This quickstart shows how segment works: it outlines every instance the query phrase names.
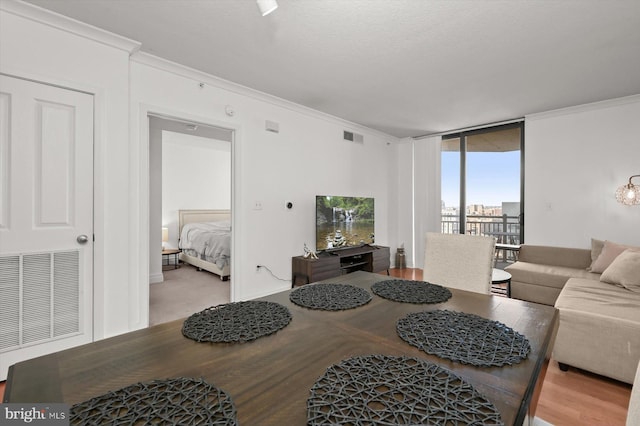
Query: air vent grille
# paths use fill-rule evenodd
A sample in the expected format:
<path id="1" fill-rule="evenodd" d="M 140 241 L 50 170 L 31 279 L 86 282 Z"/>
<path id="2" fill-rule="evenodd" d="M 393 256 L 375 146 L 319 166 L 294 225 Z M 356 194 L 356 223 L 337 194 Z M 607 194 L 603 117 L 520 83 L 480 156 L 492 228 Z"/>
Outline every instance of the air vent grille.
<path id="1" fill-rule="evenodd" d="M 344 130 L 343 133 L 343 138 L 348 141 L 363 144 L 364 142 L 364 137 L 363 135 L 348 131 Z"/>
<path id="2" fill-rule="evenodd" d="M 80 331 L 80 294 L 79 251 L 73 251 L 10 255 L 0 255 L 0 291 L 3 297 L 0 312 L 0 351 L 17 349 L 23 346 L 57 339 Z"/>

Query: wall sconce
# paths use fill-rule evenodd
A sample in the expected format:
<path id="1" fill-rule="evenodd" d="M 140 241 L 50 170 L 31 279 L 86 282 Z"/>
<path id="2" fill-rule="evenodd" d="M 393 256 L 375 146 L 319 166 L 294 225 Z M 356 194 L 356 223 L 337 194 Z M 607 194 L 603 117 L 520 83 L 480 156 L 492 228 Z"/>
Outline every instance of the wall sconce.
<path id="1" fill-rule="evenodd" d="M 278 8 L 278 5 L 276 0 L 257 0 L 257 4 L 259 8 L 262 15 L 263 16 L 265 16 L 274 11 L 274 10 Z"/>
<path id="2" fill-rule="evenodd" d="M 167 227 L 162 227 L 162 248 L 163 252 L 165 250 L 165 246 L 164 243 L 168 242 L 169 238 L 169 232 Z"/>
<path id="3" fill-rule="evenodd" d="M 629 179 L 628 184 L 620 186 L 616 191 L 615 195 L 617 201 L 623 204 L 628 205 L 636 205 L 640 204 L 640 185 L 636 185 L 632 183 L 632 178 L 640 178 L 640 175 L 632 175 Z"/>

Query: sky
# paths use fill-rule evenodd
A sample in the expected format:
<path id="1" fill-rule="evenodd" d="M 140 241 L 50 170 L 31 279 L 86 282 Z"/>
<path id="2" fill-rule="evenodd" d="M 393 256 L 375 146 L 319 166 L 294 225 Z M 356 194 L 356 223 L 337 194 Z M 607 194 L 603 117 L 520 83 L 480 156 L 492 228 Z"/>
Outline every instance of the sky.
<path id="1" fill-rule="evenodd" d="M 520 151 L 511 151 L 507 152 L 467 152 L 467 194 L 466 205 L 481 204 L 487 206 L 501 206 L 502 202 L 520 202 Z M 459 207 L 459 182 L 460 152 L 442 152 L 441 172 L 442 176 L 442 199 L 447 207 Z"/>

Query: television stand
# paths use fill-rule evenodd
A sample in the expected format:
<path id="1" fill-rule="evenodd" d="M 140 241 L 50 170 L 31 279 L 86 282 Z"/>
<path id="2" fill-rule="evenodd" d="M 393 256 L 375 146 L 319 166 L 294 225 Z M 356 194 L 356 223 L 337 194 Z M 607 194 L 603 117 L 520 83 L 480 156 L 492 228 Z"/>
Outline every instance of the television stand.
<path id="1" fill-rule="evenodd" d="M 327 279 L 360 270 L 371 272 L 382 272 L 386 271 L 389 275 L 390 261 L 390 251 L 389 247 L 370 245 L 322 252 L 318 253 L 318 259 L 311 259 L 298 256 L 292 258 L 292 287 L 306 284 Z"/>

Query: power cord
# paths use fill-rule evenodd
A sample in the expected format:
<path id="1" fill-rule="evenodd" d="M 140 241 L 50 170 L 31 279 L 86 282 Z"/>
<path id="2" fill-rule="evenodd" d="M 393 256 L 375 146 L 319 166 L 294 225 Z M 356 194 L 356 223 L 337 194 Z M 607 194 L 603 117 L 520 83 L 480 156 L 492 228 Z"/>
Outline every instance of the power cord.
<path id="1" fill-rule="evenodd" d="M 267 266 L 258 264 L 256 268 L 258 271 L 262 268 L 263 268 L 268 271 L 270 275 L 279 280 L 282 281 L 289 283 L 292 281 L 289 279 L 284 279 L 279 277 L 272 272 Z"/>

